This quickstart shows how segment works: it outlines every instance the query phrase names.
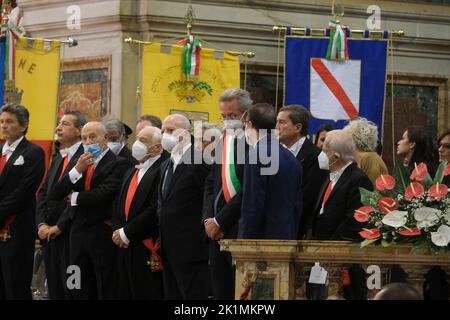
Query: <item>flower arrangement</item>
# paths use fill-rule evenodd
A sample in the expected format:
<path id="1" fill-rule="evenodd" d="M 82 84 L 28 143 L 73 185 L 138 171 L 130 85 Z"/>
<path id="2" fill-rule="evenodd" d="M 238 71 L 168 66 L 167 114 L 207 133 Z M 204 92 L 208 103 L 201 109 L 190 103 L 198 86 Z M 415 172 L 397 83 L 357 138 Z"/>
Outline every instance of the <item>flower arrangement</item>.
<path id="1" fill-rule="evenodd" d="M 412 243 L 414 248 L 429 246 L 433 251 L 450 250 L 450 199 L 449 188 L 442 181 L 444 176 L 450 175 L 450 165 L 445 160 L 438 168 L 434 179 L 432 179 L 425 163 L 416 164 L 411 174 L 407 168 L 400 164 L 395 165 L 394 176 L 388 175 L 382 175 L 377 178 L 375 185 L 376 191 L 372 192 L 360 187 L 361 199 L 363 206 L 355 211 L 354 219 L 365 225 L 359 233 L 362 238 L 361 247 L 371 244 L 380 244 L 384 246 L 389 246 L 393 244 Z"/>

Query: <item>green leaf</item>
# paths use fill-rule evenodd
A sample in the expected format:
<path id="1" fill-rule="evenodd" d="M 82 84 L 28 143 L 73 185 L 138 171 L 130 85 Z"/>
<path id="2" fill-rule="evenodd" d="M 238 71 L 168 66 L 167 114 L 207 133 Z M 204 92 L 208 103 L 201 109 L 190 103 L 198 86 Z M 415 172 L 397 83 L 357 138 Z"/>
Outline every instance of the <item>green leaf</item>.
<path id="1" fill-rule="evenodd" d="M 376 202 L 377 198 L 377 194 L 374 192 L 368 191 L 367 189 L 360 187 L 359 187 L 361 198 L 361 203 L 364 205 L 371 205 L 371 203 Z"/>
<path id="2" fill-rule="evenodd" d="M 434 178 L 433 183 L 442 183 L 444 175 L 444 170 L 448 163 L 447 164 L 447 160 L 444 160 L 439 166 L 437 170 Z"/>
<path id="3" fill-rule="evenodd" d="M 409 168 L 398 162 L 396 162 L 393 172 L 394 173 L 394 177 L 396 181 L 396 185 L 393 191 L 395 195 L 396 194 L 404 194 L 406 188 L 410 183 L 410 177 Z"/>
<path id="4" fill-rule="evenodd" d="M 361 242 L 360 247 L 362 248 L 367 246 L 379 240 L 380 239 L 374 239 L 368 240 L 370 239 L 365 239 L 365 240 Z"/>
<path id="5" fill-rule="evenodd" d="M 392 245 L 393 244 L 383 239 L 381 242 L 381 245 L 384 247 L 388 247 Z"/>
<path id="6" fill-rule="evenodd" d="M 428 173 L 425 179 L 421 182 L 423 186 L 424 186 L 426 190 L 427 189 L 431 187 L 433 183 L 433 181 L 429 173 Z"/>

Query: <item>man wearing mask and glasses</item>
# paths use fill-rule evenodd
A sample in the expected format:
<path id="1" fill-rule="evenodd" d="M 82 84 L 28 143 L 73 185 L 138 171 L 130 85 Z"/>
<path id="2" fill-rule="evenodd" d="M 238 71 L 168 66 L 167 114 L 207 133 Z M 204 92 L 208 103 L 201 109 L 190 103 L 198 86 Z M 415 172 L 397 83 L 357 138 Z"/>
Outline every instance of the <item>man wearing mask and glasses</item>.
<path id="1" fill-rule="evenodd" d="M 132 130 L 127 126 L 127 127 L 120 120 L 113 118 L 104 118 L 102 121 L 105 127 L 107 132 L 106 136 L 107 144 L 108 148 L 117 156 L 126 159 L 129 163 L 129 168 L 138 164 L 138 163 L 127 146 L 126 143 L 126 137 L 133 132 L 127 132 L 127 128 L 128 127 L 128 130 Z"/>
<path id="2" fill-rule="evenodd" d="M 147 126 L 140 131 L 135 142 L 132 147 L 132 155 L 140 163 L 126 172 L 124 178 L 113 215 L 113 232 L 112 241 L 117 245 L 118 261 L 118 299 L 125 299 L 142 300 L 149 299 L 153 300 L 162 299 L 162 267 L 159 249 L 160 245 L 157 212 L 158 188 L 160 180 L 160 167 L 162 162 L 167 159 L 168 155 L 161 147 L 162 134 L 159 128 Z"/>

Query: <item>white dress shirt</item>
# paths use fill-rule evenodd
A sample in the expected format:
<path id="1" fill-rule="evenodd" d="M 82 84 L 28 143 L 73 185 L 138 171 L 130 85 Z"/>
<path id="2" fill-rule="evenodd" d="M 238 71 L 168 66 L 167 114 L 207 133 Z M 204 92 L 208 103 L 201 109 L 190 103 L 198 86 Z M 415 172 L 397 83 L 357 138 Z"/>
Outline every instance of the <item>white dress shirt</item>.
<path id="1" fill-rule="evenodd" d="M 157 155 L 157 156 L 150 158 L 143 163 L 135 166 L 139 171 L 138 174 L 138 184 L 139 184 L 145 174 L 151 167 L 161 156 L 161 154 Z M 124 231 L 123 227 L 119 229 L 119 233 L 121 240 L 127 244 L 127 246 L 130 242 L 130 241 L 127 237 Z"/>
<path id="2" fill-rule="evenodd" d="M 346 164 L 340 169 L 336 171 L 332 172 L 330 172 L 329 176 L 330 176 L 331 190 L 332 191 L 335 186 L 345 170 L 345 169 L 353 163 L 354 162 L 350 161 Z M 320 214 L 322 214 L 324 211 L 324 206 L 322 202 L 322 207 L 319 213 Z"/>
<path id="3" fill-rule="evenodd" d="M 23 140 L 24 136 L 22 136 L 16 140 L 10 145 L 9 145 L 7 141 L 3 146 L 2 151 L 2 155 L 6 154 L 6 160 L 8 161 L 10 157 L 22 140 Z"/>
<path id="4" fill-rule="evenodd" d="M 284 147 L 291 151 L 296 158 L 303 145 L 306 139 L 306 137 L 302 137 L 293 144 L 290 148 L 283 144 Z"/>
<path id="5" fill-rule="evenodd" d="M 65 158 L 67 155 L 69 160 L 70 161 L 74 155 L 77 151 L 79 147 L 82 143 L 80 140 L 79 142 L 78 142 L 67 148 L 62 149 L 61 148 L 60 153 L 62 157 L 63 158 Z"/>

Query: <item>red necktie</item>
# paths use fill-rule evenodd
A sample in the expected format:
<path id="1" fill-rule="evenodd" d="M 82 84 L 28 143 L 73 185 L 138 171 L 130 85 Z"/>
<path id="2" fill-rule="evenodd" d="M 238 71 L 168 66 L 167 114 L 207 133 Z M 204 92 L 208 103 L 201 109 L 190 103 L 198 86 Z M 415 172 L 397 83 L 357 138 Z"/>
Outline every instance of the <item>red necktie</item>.
<path id="1" fill-rule="evenodd" d="M 92 165 L 87 169 L 86 174 L 85 185 L 85 189 L 86 191 L 90 190 L 91 186 L 91 182 L 93 174 L 95 169 L 94 165 Z"/>
<path id="2" fill-rule="evenodd" d="M 61 178 L 63 175 L 68 165 L 69 161 L 69 157 L 67 155 L 64 159 L 63 165 L 61 171 L 59 179 L 61 179 Z"/>
<path id="3" fill-rule="evenodd" d="M 332 181 L 330 181 L 327 188 L 323 199 L 323 203 L 322 206 L 324 207 L 331 193 L 332 189 Z"/>
<path id="4" fill-rule="evenodd" d="M 139 170 L 136 170 L 136 171 L 131 180 L 129 185 L 126 197 L 125 206 L 125 217 L 127 221 L 130 207 L 137 188 L 138 186 L 138 176 Z"/>
<path id="5" fill-rule="evenodd" d="M 6 154 L 4 154 L 1 156 L 0 163 L 0 175 L 1 175 L 5 166 L 7 161 L 7 157 Z"/>

